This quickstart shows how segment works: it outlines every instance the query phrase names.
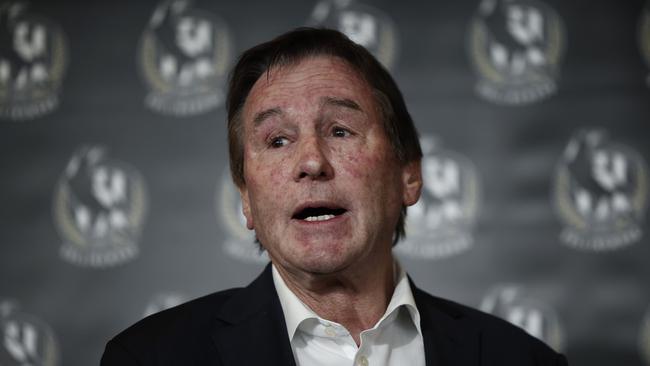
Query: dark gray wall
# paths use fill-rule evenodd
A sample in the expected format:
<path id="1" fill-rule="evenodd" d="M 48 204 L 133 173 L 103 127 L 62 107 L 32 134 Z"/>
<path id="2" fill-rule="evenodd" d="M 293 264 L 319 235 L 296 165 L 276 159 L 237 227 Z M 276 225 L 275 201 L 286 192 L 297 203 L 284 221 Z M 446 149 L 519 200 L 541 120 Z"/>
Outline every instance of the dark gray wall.
<path id="1" fill-rule="evenodd" d="M 481 14 L 478 1 L 444 2 L 364 0 L 362 4 L 341 2 L 322 7 L 325 25 L 348 24 L 390 68 L 399 85 L 426 144 L 424 202 L 410 212 L 409 239 L 395 249 L 417 285 L 432 293 L 496 313 L 528 329 L 568 355 L 572 365 L 640 365 L 650 363 L 650 327 L 643 322 L 650 306 L 650 246 L 647 217 L 650 103 L 650 14 L 644 1 L 503 1 Z M 0 166 L 3 176 L 0 192 L 0 365 L 24 365 L 20 358 L 46 365 L 97 365 L 107 339 L 146 314 L 177 302 L 250 282 L 264 265 L 239 221 L 238 199 L 227 179 L 227 153 L 222 88 L 228 68 L 241 51 L 294 27 L 313 23 L 313 1 L 197 1 L 184 10 L 162 16 L 160 26 L 149 23 L 156 8 L 166 9 L 157 1 L 33 1 L 24 9 L 4 5 L 0 19 Z M 192 31 L 201 32 L 201 21 L 207 21 L 210 42 L 202 44 L 196 33 L 184 34 L 191 39 L 178 42 L 174 28 L 185 19 Z M 180 68 L 205 63 L 189 70 L 213 72 L 182 87 Z M 172 70 L 177 84 L 165 79 L 164 68 Z M 487 98 L 476 90 L 479 84 L 491 89 Z M 146 98 L 158 98 L 158 108 L 150 108 Z M 37 335 L 34 342 L 28 342 L 30 329 Z"/>

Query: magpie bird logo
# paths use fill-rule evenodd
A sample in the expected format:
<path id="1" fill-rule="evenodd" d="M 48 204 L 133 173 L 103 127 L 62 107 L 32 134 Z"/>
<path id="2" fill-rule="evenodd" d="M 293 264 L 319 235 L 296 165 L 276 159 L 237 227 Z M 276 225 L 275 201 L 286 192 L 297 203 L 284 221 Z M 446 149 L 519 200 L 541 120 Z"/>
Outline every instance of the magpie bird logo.
<path id="1" fill-rule="evenodd" d="M 443 148 L 438 140 L 430 136 L 425 136 L 420 139 L 423 151 L 422 168 L 424 185 L 420 199 L 415 205 L 409 207 L 406 222 L 406 238 L 394 249 L 399 253 L 415 258 L 428 259 L 435 259 L 448 257 L 466 251 L 473 246 L 473 230 L 479 208 L 480 194 L 480 184 L 477 171 L 472 162 L 460 154 Z"/>
<path id="2" fill-rule="evenodd" d="M 492 102 L 509 105 L 516 105 L 532 103 L 548 97 L 556 92 L 560 67 L 565 47 L 565 33 L 562 21 L 558 14 L 543 2 L 534 0 L 483 0 L 477 13 L 471 21 L 468 40 L 470 57 L 478 78 L 476 89 L 478 95 Z"/>
<path id="3" fill-rule="evenodd" d="M 232 258 L 245 262 L 252 263 L 265 263 L 269 261 L 267 251 L 262 251 L 256 243 L 256 239 L 253 231 L 248 230 L 246 226 L 246 220 L 243 211 L 240 195 L 231 179 L 229 169 L 226 169 L 222 175 L 221 182 L 216 197 L 216 205 L 219 219 L 226 233 L 223 244 L 223 248 L 226 254 Z"/>
<path id="4" fill-rule="evenodd" d="M 556 168 L 554 184 L 554 201 L 559 218 L 565 226 L 560 237 L 565 244 L 578 249 L 601 251 L 618 249 L 638 241 L 642 235 L 642 221 L 647 207 L 648 189 L 648 171 L 640 155 L 628 147 L 612 141 L 605 130 L 597 129 L 579 130 L 569 142 Z"/>
<path id="5" fill-rule="evenodd" d="M 7 366 L 55 366 L 59 364 L 59 348 L 53 332 L 49 326 L 31 315 L 20 311 L 14 302 L 2 301 L 0 304 L 0 365 Z"/>
<path id="6" fill-rule="evenodd" d="M 169 0 L 161 3 L 154 12 L 142 36 L 139 48 L 139 66 L 150 91 L 144 103 L 151 109 L 160 113 L 182 117 L 201 114 L 221 106 L 224 100 L 224 88 L 232 51 L 230 32 L 225 22 L 215 15 L 205 11 L 194 8 L 190 0 Z"/>
<path id="7" fill-rule="evenodd" d="M 522 286 L 514 284 L 504 284 L 496 286 L 489 291 L 483 299 L 480 305 L 481 310 L 499 317 L 521 328 L 531 335 L 545 342 L 554 349 L 559 352 L 563 350 L 564 346 L 564 332 L 557 315 L 555 311 L 539 300 L 529 292 Z"/>
<path id="8" fill-rule="evenodd" d="M 27 120 L 42 116 L 55 110 L 59 103 L 61 88 L 67 61 L 67 42 L 61 29 L 52 21 L 42 16 L 30 13 L 26 2 L 8 2 L 0 5 L 0 118 L 10 120 Z"/>
<path id="9" fill-rule="evenodd" d="M 353 0 L 323 0 L 316 5 L 307 24 L 318 26 L 336 29 L 347 35 L 351 40 L 367 49 L 388 69 L 393 68 L 397 61 L 399 50 L 399 36 L 394 22 L 383 12 L 373 7 L 358 3 Z"/>
<path id="10" fill-rule="evenodd" d="M 64 242 L 59 252 L 65 260 L 78 265 L 93 267 L 108 267 L 126 262 L 136 257 L 139 252 L 138 242 L 145 218 L 147 203 L 145 183 L 139 173 L 130 165 L 109 158 L 105 148 L 98 146 L 88 146 L 78 150 L 69 162 L 55 189 L 54 210 L 55 224 Z"/>

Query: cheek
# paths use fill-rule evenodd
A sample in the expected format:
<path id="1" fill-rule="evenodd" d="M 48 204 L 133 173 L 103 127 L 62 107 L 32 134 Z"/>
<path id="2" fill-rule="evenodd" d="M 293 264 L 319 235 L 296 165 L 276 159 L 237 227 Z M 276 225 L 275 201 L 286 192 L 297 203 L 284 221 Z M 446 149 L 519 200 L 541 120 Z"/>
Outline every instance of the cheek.
<path id="1" fill-rule="evenodd" d="M 280 159 L 270 162 L 269 161 L 261 162 L 255 159 L 255 156 L 251 156 L 250 163 L 246 170 L 246 176 L 247 184 L 253 195 L 252 205 L 258 204 L 257 210 L 267 210 L 273 208 L 274 203 L 282 202 L 283 196 L 286 192 L 282 188 L 287 180 L 287 165 L 286 159 Z"/>
<path id="2" fill-rule="evenodd" d="M 284 172 L 283 172 L 279 169 L 273 169 L 268 173 L 269 178 L 269 182 L 273 184 L 274 187 L 277 187 L 277 184 L 279 184 L 284 176 Z"/>
<path id="3" fill-rule="evenodd" d="M 364 180 L 375 179 L 381 179 L 389 166 L 391 166 L 390 159 L 381 151 L 374 151 L 370 148 L 365 148 L 352 151 L 347 151 L 342 153 L 342 167 L 346 174 L 352 178 Z"/>
<path id="4" fill-rule="evenodd" d="M 343 154 L 342 167 L 346 175 L 355 178 L 361 178 L 365 177 L 362 167 L 368 163 L 366 158 L 360 156 L 358 152 L 349 152 Z"/>
<path id="5" fill-rule="evenodd" d="M 262 185 L 269 185 L 270 181 L 278 182 L 285 173 L 287 167 L 288 167 L 286 159 L 279 156 L 275 157 L 253 152 L 247 152 L 245 162 L 245 172 L 247 181 L 253 181 Z"/>
<path id="6" fill-rule="evenodd" d="M 371 162 L 368 157 L 366 150 L 361 147 L 353 146 L 355 147 L 347 146 L 337 146 L 331 150 L 332 155 L 331 156 L 330 161 L 335 163 L 334 169 L 345 176 L 357 179 L 363 179 L 367 177 L 367 171 L 364 171 L 364 167 L 368 167 Z"/>
<path id="7" fill-rule="evenodd" d="M 286 157 L 282 158 L 278 158 L 265 162 L 263 166 L 258 166 L 257 174 L 260 176 L 260 183 L 268 187 L 266 188 L 271 191 L 276 198 L 286 191 L 283 189 L 292 178 L 292 167 L 290 163 L 290 159 Z"/>
<path id="8" fill-rule="evenodd" d="M 386 164 L 386 161 L 377 158 L 373 156 L 361 156 L 357 161 L 359 168 L 359 177 L 368 180 L 370 179 L 375 180 L 383 178 L 383 165 Z"/>

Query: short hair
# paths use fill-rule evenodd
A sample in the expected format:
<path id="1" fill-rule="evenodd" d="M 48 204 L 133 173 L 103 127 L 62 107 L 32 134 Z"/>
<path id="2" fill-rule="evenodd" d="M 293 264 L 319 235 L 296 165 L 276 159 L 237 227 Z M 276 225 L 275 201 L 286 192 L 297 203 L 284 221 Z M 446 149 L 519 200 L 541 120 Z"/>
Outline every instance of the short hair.
<path id="1" fill-rule="evenodd" d="M 261 76 L 275 67 L 295 64 L 307 58 L 317 56 L 332 56 L 343 60 L 357 72 L 371 87 L 383 119 L 383 125 L 398 160 L 402 164 L 421 160 L 422 154 L 418 134 L 399 88 L 389 73 L 369 51 L 352 41 L 341 32 L 329 29 L 301 27 L 283 34 L 270 41 L 258 45 L 244 52 L 240 57 L 230 76 L 227 100 L 228 135 L 231 174 L 234 182 L 239 187 L 245 186 L 243 152 L 243 125 L 241 117 L 243 107 L 253 86 Z M 406 207 L 403 204 L 393 237 L 393 246 L 405 235 Z"/>

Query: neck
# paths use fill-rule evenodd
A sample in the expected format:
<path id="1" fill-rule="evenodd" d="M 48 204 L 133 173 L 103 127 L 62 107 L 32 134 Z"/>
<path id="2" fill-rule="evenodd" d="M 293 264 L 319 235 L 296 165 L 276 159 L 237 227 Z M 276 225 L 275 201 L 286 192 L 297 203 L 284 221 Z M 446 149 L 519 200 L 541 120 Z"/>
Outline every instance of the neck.
<path id="1" fill-rule="evenodd" d="M 349 331 L 355 341 L 359 345 L 361 332 L 374 326 L 384 314 L 394 290 L 393 258 L 391 253 L 384 258 L 364 266 L 360 265 L 332 274 L 316 274 L 290 271 L 280 266 L 276 266 L 278 272 L 290 290 L 306 305 L 322 318 L 339 323 Z"/>

